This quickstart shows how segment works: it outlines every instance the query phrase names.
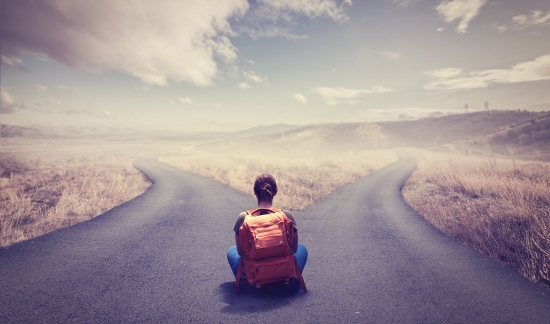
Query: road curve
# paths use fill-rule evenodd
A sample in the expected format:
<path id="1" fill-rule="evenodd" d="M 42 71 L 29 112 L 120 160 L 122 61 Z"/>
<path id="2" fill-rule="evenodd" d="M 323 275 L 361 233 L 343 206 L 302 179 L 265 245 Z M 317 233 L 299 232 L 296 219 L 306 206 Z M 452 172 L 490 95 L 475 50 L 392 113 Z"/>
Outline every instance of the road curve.
<path id="1" fill-rule="evenodd" d="M 153 159 L 139 159 L 134 164 L 153 180 L 154 184 L 146 193 L 90 221 L 0 250 L 0 323 L 57 322 L 86 322 L 103 323 L 126 322 L 285 322 L 454 323 L 550 323 L 550 292 L 531 283 L 513 271 L 446 237 L 422 219 L 404 203 L 399 188 L 417 166 L 414 158 L 401 151 L 400 160 L 352 184 L 342 187 L 296 216 L 300 231 L 300 241 L 309 248 L 309 259 L 303 274 L 310 292 L 279 296 L 235 295 L 233 278 L 225 259 L 225 252 L 233 242 L 232 227 L 238 213 L 254 204 L 252 197 L 212 180 L 162 164 Z"/>

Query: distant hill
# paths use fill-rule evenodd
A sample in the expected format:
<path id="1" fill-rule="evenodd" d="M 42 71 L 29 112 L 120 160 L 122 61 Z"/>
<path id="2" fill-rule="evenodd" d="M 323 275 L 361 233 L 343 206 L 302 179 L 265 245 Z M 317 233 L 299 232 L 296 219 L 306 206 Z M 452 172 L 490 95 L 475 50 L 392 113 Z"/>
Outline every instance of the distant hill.
<path id="1" fill-rule="evenodd" d="M 266 126 L 260 126 L 235 132 L 192 132 L 161 130 L 152 130 L 112 126 L 108 127 L 92 126 L 78 126 L 60 127 L 44 125 L 38 125 L 30 127 L 26 127 L 1 124 L 1 136 L 6 137 L 53 138 L 93 138 L 116 139 L 142 139 L 146 138 L 151 139 L 197 141 L 202 142 L 215 141 L 235 137 L 252 136 L 276 133 L 280 133 L 295 129 L 304 125 L 292 125 L 282 124 Z"/>
<path id="2" fill-rule="evenodd" d="M 0 124 L 0 137 L 8 138 L 9 137 L 28 137 L 30 138 L 47 137 L 47 138 L 54 137 L 50 134 L 45 133 L 38 129 L 33 128 L 16 126 L 10 125 Z"/>
<path id="3" fill-rule="evenodd" d="M 213 150 L 220 152 L 254 152 L 282 154 L 305 154 L 314 153 L 321 154 L 324 152 L 345 152 L 353 150 L 360 150 L 381 148 L 388 145 L 387 137 L 381 131 L 380 126 L 370 123 L 355 123 L 351 124 L 331 124 L 311 125 L 275 134 L 268 134 L 233 138 L 213 143 L 207 143 L 197 148 L 208 151 Z"/>
<path id="4" fill-rule="evenodd" d="M 61 128 L 45 126 L 25 127 L 1 125 L 1 137 L 57 138 L 94 138 L 112 140 L 153 139 L 178 142 L 193 142 L 198 150 L 241 153 L 246 154 L 253 152 L 265 154 L 322 154 L 326 152 L 342 152 L 407 146 L 447 150 L 454 149 L 481 153 L 485 152 L 550 160 L 550 113 L 519 111 L 487 111 L 434 117 L 415 120 L 371 123 L 349 123 L 319 124 L 303 126 L 283 124 L 259 126 L 236 132 L 200 132 L 190 133 L 156 130 L 144 130 L 119 127 L 104 127 L 78 126 Z"/>
<path id="5" fill-rule="evenodd" d="M 78 126 L 60 127 L 45 125 L 38 125 L 27 127 L 1 124 L 1 136 L 6 137 L 46 138 L 95 138 L 112 139 L 157 138 L 162 136 L 166 136 L 173 133 L 168 131 L 145 130 L 121 127 L 106 127 L 84 126 Z"/>
<path id="6" fill-rule="evenodd" d="M 268 134 L 277 134 L 287 132 L 296 129 L 304 127 L 305 126 L 301 125 L 275 124 L 277 125 L 262 125 L 247 129 L 231 133 L 232 137 L 239 136 L 252 136 Z"/>
<path id="7" fill-rule="evenodd" d="M 321 154 L 325 152 L 340 152 L 408 146 L 424 148 L 448 148 L 467 149 L 504 154 L 513 146 L 515 151 L 525 153 L 532 152 L 535 148 L 542 152 L 548 152 L 548 143 L 544 141 L 548 135 L 547 129 L 550 118 L 547 113 L 520 111 L 488 111 L 473 113 L 424 118 L 419 120 L 372 123 L 351 123 L 310 125 L 279 133 L 275 137 L 274 134 L 250 136 L 238 136 L 212 143 L 206 143 L 196 148 L 200 150 L 226 152 L 255 152 L 262 153 L 281 152 L 281 154 Z M 501 143 L 504 139 L 502 134 L 506 134 L 508 143 Z M 508 132 L 512 128 L 514 132 Z"/>
<path id="8" fill-rule="evenodd" d="M 526 157 L 535 158 L 543 160 L 550 160 L 550 114 L 542 114 L 544 115 L 535 116 L 527 121 L 520 122 L 511 124 L 504 128 L 492 134 L 482 137 L 469 140 L 464 144 L 470 147 L 485 150 L 489 150 L 495 153 L 519 157 Z"/>
<path id="9" fill-rule="evenodd" d="M 113 140 L 150 139 L 154 139 L 175 134 L 173 131 L 144 129 L 120 126 L 92 126 L 86 125 L 78 126 L 60 127 L 43 125 L 34 127 L 36 127 L 46 134 L 54 135 L 59 137 L 68 138 L 91 138 Z"/>
<path id="10" fill-rule="evenodd" d="M 538 118 L 543 113 L 538 113 L 523 111 L 488 111 L 486 112 L 480 112 L 425 118 L 412 121 L 402 121 L 378 123 L 382 128 L 383 133 L 390 137 L 392 145 L 402 145 L 420 147 L 428 147 L 455 143 L 495 133 L 508 127 L 508 125 L 524 123 L 534 118 Z"/>
<path id="11" fill-rule="evenodd" d="M 253 136 L 272 134 L 279 134 L 295 129 L 303 127 L 303 125 L 298 125 L 278 124 L 276 125 L 272 125 L 266 126 L 262 125 L 240 131 L 232 132 L 203 132 L 181 133 L 168 137 L 160 138 L 166 140 L 171 140 L 178 141 L 176 140 L 197 141 L 208 142 L 226 140 L 231 138 Z"/>

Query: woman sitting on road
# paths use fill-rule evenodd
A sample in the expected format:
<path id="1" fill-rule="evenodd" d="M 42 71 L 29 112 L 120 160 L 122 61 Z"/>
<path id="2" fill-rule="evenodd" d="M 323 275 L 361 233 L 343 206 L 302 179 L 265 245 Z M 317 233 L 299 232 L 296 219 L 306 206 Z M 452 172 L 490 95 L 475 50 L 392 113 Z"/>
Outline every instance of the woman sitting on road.
<path id="1" fill-rule="evenodd" d="M 258 202 L 257 208 L 253 215 L 265 215 L 273 212 L 272 205 L 273 199 L 277 192 L 277 185 L 274 177 L 268 174 L 262 174 L 256 177 L 254 188 L 254 192 Z M 242 212 L 238 217 L 233 229 L 235 233 L 235 238 L 236 246 L 232 246 L 227 253 L 228 262 L 236 279 L 239 269 L 239 265 L 243 254 L 239 237 L 240 233 L 240 229 L 244 222 L 247 212 Z M 294 235 L 290 235 L 293 241 L 289 243 L 294 254 L 296 260 L 295 264 L 299 267 L 301 273 L 305 266 L 308 256 L 308 252 L 304 245 L 298 244 L 298 231 L 296 222 L 293 215 L 288 210 L 282 211 L 292 223 Z M 286 285 L 282 291 L 286 291 L 293 290 L 299 287 L 299 283 L 295 279 L 292 285 Z M 246 282 L 244 275 L 245 271 L 242 268 L 242 282 Z M 306 287 L 302 280 L 303 287 Z M 247 217 L 253 217 L 249 215 Z"/>

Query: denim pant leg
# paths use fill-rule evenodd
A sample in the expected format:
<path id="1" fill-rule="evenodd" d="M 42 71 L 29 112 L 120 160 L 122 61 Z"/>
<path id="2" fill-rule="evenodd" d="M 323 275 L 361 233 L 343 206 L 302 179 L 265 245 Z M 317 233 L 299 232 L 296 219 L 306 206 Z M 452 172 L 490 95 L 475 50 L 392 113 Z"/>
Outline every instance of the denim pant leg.
<path id="1" fill-rule="evenodd" d="M 230 266 L 235 278 L 236 278 L 241 257 L 238 253 L 237 247 L 235 246 L 231 246 L 233 247 L 230 247 L 227 253 L 227 258 Z"/>
<path id="2" fill-rule="evenodd" d="M 298 246 L 297 250 L 294 255 L 295 257 L 301 272 L 303 272 L 305 266 L 307 261 L 308 256 L 308 252 L 305 246 L 301 244 L 298 244 Z"/>

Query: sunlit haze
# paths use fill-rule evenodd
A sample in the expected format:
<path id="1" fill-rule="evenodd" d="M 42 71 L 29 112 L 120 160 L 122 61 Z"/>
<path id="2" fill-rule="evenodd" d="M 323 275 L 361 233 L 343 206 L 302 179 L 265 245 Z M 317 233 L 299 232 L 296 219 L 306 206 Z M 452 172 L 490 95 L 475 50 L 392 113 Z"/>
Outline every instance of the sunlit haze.
<path id="1" fill-rule="evenodd" d="M 349 122 L 370 122 L 410 119 L 488 109 L 550 111 L 550 2 L 546 0 L 445 0 L 441 1 L 419 0 L 250 0 L 123 1 L 101 0 L 4 0 L 0 2 L 1 52 L 1 123 L 10 125 L 103 126 L 192 132 L 203 131 L 234 131 L 262 125 Z"/>

